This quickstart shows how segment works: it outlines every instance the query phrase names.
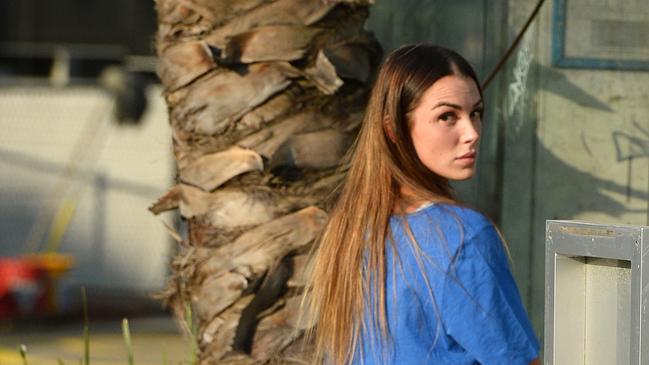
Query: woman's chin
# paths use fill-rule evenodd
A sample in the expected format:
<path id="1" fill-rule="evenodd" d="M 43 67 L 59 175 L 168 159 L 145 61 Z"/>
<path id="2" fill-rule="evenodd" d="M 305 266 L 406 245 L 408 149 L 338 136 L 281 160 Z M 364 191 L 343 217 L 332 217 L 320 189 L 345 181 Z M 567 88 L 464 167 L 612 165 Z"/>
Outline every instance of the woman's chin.
<path id="1" fill-rule="evenodd" d="M 451 174 L 448 175 L 451 175 L 446 178 L 452 181 L 462 181 L 471 179 L 474 175 L 475 173 L 475 169 L 471 168 L 472 169 L 464 169 L 455 173 Z"/>

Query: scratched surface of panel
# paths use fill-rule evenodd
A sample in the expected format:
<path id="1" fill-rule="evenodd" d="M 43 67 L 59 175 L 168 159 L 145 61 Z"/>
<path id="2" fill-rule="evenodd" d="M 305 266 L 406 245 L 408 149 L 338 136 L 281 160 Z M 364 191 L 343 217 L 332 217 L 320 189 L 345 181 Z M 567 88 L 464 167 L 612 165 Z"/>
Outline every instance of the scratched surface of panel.
<path id="1" fill-rule="evenodd" d="M 643 225 L 649 223 L 649 105 L 646 101 L 649 96 L 649 73 L 639 71 L 592 69 L 571 69 L 552 67 L 551 61 L 554 2 L 546 2 L 539 15 L 509 60 L 506 81 L 502 90 L 504 98 L 500 111 L 505 128 L 504 139 L 504 156 L 502 229 L 513 251 L 515 276 L 523 283 L 521 288 L 536 329 L 543 327 L 544 294 L 545 284 L 543 258 L 545 219 L 581 220 L 611 224 L 620 223 Z M 511 0 L 509 6 L 510 32 L 516 34 L 538 1 L 534 0 L 517 1 Z M 612 12 L 599 12 L 598 21 L 609 21 L 625 12 L 633 12 L 638 3 L 647 12 L 646 2 L 630 1 L 617 2 L 607 1 L 608 6 L 620 8 Z M 569 6 L 585 1 L 566 0 Z M 575 31 L 593 32 L 590 26 Z M 617 45 L 628 47 L 628 42 Z M 607 39 L 616 40 L 614 34 Z M 637 36 L 627 32 L 628 37 Z"/>

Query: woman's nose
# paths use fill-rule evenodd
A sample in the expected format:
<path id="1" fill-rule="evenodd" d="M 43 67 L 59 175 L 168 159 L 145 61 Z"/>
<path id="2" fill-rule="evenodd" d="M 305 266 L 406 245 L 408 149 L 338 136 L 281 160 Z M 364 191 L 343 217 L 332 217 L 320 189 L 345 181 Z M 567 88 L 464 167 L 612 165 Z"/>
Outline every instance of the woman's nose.
<path id="1" fill-rule="evenodd" d="M 464 124 L 463 133 L 463 142 L 474 142 L 478 140 L 480 136 L 481 130 L 481 124 L 480 120 L 475 121 L 468 117 L 464 121 L 463 126 Z"/>

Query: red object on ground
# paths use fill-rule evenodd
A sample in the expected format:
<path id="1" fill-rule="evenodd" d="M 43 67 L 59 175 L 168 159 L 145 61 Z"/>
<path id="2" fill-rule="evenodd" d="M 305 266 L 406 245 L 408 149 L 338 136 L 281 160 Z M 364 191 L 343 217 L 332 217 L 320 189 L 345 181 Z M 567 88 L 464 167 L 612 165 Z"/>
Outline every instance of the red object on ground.
<path id="1" fill-rule="evenodd" d="M 46 272 L 41 268 L 29 260 L 22 258 L 0 258 L 0 318 L 12 317 L 30 314 L 37 309 L 37 305 L 42 299 L 45 289 Z"/>

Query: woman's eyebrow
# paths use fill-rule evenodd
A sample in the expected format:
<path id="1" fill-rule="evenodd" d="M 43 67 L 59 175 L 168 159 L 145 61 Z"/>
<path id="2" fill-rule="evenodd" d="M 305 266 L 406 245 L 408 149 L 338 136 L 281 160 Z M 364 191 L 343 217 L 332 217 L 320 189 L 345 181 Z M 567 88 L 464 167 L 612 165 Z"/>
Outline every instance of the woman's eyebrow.
<path id="1" fill-rule="evenodd" d="M 432 109 L 435 109 L 439 107 L 445 106 L 450 107 L 456 109 L 462 109 L 461 106 L 460 106 L 456 104 L 445 102 L 441 102 L 437 103 Z"/>
<path id="2" fill-rule="evenodd" d="M 444 106 L 453 108 L 454 109 L 461 109 L 463 108 L 459 105 L 443 101 L 438 103 L 431 109 L 436 109 L 436 108 Z M 473 105 L 473 109 L 474 108 L 481 106 L 483 104 L 483 100 L 481 99 Z"/>

